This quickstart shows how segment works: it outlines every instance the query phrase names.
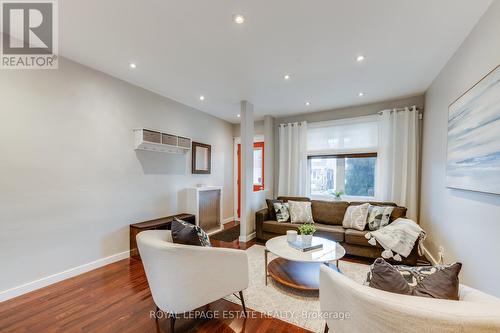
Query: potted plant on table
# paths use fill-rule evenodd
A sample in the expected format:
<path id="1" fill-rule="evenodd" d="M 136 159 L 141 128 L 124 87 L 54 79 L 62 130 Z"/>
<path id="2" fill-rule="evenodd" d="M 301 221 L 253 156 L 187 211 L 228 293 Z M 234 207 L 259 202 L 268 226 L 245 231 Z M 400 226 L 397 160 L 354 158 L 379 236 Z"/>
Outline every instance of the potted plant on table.
<path id="1" fill-rule="evenodd" d="M 312 237 L 316 230 L 315 225 L 311 223 L 307 223 L 299 226 L 298 229 L 300 233 L 301 237 L 303 243 L 306 244 L 310 245 L 312 242 Z"/>

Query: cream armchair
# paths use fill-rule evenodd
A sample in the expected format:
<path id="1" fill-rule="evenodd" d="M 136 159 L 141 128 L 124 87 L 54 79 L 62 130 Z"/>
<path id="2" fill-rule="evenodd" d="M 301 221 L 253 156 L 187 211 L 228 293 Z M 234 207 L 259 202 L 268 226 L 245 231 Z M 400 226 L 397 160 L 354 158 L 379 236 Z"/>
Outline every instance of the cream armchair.
<path id="1" fill-rule="evenodd" d="M 175 321 L 175 315 L 190 311 L 234 293 L 239 292 L 243 307 L 246 313 L 242 290 L 247 288 L 249 283 L 248 260 L 246 252 L 241 250 L 209 247 L 202 247 L 176 244 L 172 242 L 171 232 L 166 230 L 152 230 L 139 233 L 136 238 L 138 246 L 154 302 L 159 309 L 171 315 L 171 329 L 173 333 Z"/>
<path id="2" fill-rule="evenodd" d="M 390 333 L 388 332 L 429 333 L 456 332 L 465 333 L 500 332 L 500 300 L 469 287 L 461 285 L 459 301 L 453 301 L 395 294 L 368 287 L 355 282 L 342 274 L 324 265 L 320 272 L 320 304 L 322 313 L 326 316 L 327 326 L 325 332 L 330 328 L 334 333 L 357 332 Z M 342 320 L 336 318 L 347 315 L 350 317 Z"/>

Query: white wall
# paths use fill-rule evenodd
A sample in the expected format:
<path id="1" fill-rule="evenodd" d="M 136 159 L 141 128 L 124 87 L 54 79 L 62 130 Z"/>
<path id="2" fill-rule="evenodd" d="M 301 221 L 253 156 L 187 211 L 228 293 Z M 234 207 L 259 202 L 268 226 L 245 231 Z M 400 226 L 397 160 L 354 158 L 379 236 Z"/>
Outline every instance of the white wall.
<path id="1" fill-rule="evenodd" d="M 232 124 L 70 61 L 61 59 L 59 70 L 22 71 L 0 71 L 0 259 L 2 266 L 0 277 L 0 291 L 112 255 L 129 250 L 129 224 L 178 213 L 178 198 L 183 188 L 201 183 L 224 186 L 224 218 L 233 217 Z M 212 145 L 212 175 L 191 175 L 190 156 L 134 151 L 132 128 L 149 127 L 191 137 L 195 140 Z"/>
<path id="2" fill-rule="evenodd" d="M 500 268 L 498 264 L 500 251 L 500 195 L 493 195 L 468 191 L 448 189 L 445 185 L 448 106 L 464 92 L 500 63 L 500 1 L 495 1 L 453 57 L 435 80 L 427 92 L 424 118 L 421 196 L 421 224 L 429 234 L 426 246 L 436 258 L 439 245 L 445 248 L 445 262 L 461 261 L 463 265 L 461 276 L 462 282 L 500 297 Z"/>

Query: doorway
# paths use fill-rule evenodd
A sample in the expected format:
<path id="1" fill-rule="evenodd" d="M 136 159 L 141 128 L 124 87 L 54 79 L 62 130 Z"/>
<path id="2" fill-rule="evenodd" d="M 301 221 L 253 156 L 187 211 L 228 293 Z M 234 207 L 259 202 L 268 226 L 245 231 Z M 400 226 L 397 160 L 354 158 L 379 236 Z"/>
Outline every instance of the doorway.
<path id="1" fill-rule="evenodd" d="M 256 192 L 264 190 L 265 186 L 264 163 L 264 148 L 265 146 L 263 141 L 258 142 L 254 142 L 253 149 L 253 191 Z M 237 146 L 237 215 L 238 219 L 240 218 L 241 198 L 241 144 L 238 143 Z"/>

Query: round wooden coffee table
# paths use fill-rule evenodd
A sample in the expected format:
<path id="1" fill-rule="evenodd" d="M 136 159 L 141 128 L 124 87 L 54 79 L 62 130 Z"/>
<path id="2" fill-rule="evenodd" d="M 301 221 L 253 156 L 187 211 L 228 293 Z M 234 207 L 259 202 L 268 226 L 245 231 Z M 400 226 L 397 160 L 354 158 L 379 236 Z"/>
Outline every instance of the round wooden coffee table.
<path id="1" fill-rule="evenodd" d="M 334 241 L 319 237 L 313 237 L 312 244 L 323 244 L 323 248 L 316 250 L 305 252 L 295 249 L 288 244 L 286 236 L 280 236 L 271 239 L 266 242 L 265 257 L 265 283 L 267 286 L 267 278 L 271 277 L 278 282 L 289 287 L 301 290 L 314 291 L 319 289 L 319 273 L 320 265 L 335 263 L 338 268 L 338 260 L 342 258 L 346 252 L 341 245 Z M 279 257 L 275 259 L 268 264 L 268 255 L 269 251 Z"/>

